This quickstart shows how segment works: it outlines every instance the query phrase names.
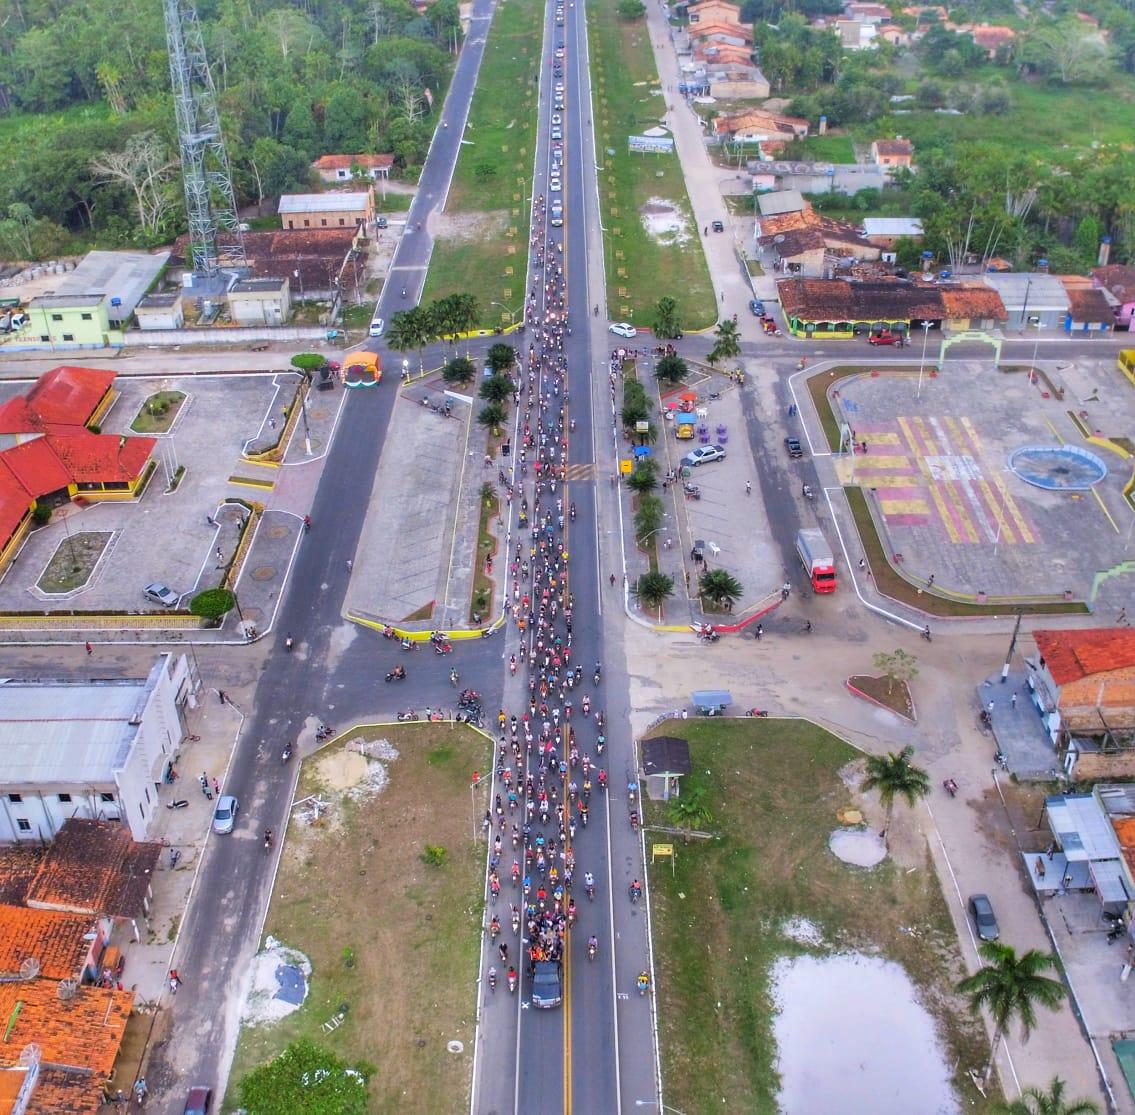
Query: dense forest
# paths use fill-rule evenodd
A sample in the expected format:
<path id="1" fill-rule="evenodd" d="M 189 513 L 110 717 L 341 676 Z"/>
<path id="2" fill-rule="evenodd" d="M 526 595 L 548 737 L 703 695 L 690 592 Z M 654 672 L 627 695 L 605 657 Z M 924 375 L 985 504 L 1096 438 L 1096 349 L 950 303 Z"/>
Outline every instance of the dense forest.
<path id="1" fill-rule="evenodd" d="M 161 0 L 0 0 L 0 258 L 41 258 L 88 244 L 133 246 L 166 243 L 185 227 L 177 165 L 177 143 Z M 406 0 L 311 0 L 296 7 L 259 4 L 254 0 L 200 0 L 198 10 L 218 96 L 239 201 L 250 204 L 309 183 L 310 161 L 324 153 L 391 152 L 401 173 L 412 178 L 423 161 L 461 38 L 456 0 L 434 0 L 423 16 Z"/>

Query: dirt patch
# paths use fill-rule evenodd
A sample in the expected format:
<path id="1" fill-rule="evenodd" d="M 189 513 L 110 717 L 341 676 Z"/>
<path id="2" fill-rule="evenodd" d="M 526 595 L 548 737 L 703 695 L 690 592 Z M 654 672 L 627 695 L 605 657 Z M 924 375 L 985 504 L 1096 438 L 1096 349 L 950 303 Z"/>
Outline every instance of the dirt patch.
<path id="1" fill-rule="evenodd" d="M 864 675 L 855 675 L 847 679 L 847 685 L 851 692 L 912 721 L 916 718 L 913 701 L 909 688 L 904 681 Z"/>
<path id="2" fill-rule="evenodd" d="M 467 729 L 423 724 L 360 729 L 346 741 L 306 761 L 296 798 L 306 802 L 293 813 L 265 931 L 310 962 L 310 976 L 302 1006 L 277 1021 L 243 1029 L 231 1080 L 272 1058 L 296 1037 L 309 1037 L 349 1061 L 368 1060 L 378 1068 L 370 1085 L 370 1112 L 404 1112 L 409 1096 L 420 1110 L 446 1112 L 467 1109 L 475 1023 L 474 978 L 480 941 L 484 847 L 473 843 L 468 774 L 491 763 L 491 746 L 484 736 Z M 422 862 L 426 844 L 443 846 L 447 852 L 442 868 Z M 326 1035 L 322 1025 L 343 1014 L 343 1023 Z M 463 1042 L 462 1054 L 447 1052 L 450 1041 Z"/>
<path id="3" fill-rule="evenodd" d="M 640 216 L 643 226 L 649 235 L 659 243 L 670 245 L 682 245 L 692 240 L 689 219 L 674 203 L 663 198 L 653 197 L 640 210 Z"/>
<path id="4" fill-rule="evenodd" d="M 431 220 L 431 233 L 437 239 L 447 239 L 459 242 L 475 242 L 504 236 L 509 226 L 510 214 L 505 210 L 435 215 Z"/>

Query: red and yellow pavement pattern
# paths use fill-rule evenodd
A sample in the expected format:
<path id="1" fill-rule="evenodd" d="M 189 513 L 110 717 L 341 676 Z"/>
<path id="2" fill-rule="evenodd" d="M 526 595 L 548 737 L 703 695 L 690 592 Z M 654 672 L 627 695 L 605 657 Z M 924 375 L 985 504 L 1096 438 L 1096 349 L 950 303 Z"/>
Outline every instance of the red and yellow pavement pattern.
<path id="1" fill-rule="evenodd" d="M 1035 544 L 1039 538 L 1018 502 L 1010 495 L 1000 469 L 991 469 L 976 430 L 969 418 L 905 416 L 884 427 L 857 430 L 857 437 L 868 444 L 868 453 L 856 453 L 854 468 L 855 483 L 873 490 L 881 512 L 890 526 L 913 527 L 939 525 L 953 544 Z"/>

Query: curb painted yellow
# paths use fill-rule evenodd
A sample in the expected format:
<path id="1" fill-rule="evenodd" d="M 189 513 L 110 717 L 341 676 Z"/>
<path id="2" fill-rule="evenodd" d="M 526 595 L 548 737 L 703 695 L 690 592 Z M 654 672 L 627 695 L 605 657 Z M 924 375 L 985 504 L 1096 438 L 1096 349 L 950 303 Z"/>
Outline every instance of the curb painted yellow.
<path id="1" fill-rule="evenodd" d="M 347 619 L 351 622 L 380 632 L 389 627 L 399 639 L 408 639 L 413 642 L 427 642 L 434 631 L 440 631 L 449 642 L 484 638 L 484 631 L 495 632 L 505 625 L 503 617 L 483 629 L 452 629 L 436 628 L 429 630 L 410 630 L 401 628 L 393 624 L 386 624 L 378 620 L 373 620 L 348 612 Z"/>
<path id="2" fill-rule="evenodd" d="M 270 491 L 275 488 L 275 480 L 257 480 L 252 478 L 235 476 L 230 476 L 227 482 L 239 486 L 243 486 L 266 491 Z"/>

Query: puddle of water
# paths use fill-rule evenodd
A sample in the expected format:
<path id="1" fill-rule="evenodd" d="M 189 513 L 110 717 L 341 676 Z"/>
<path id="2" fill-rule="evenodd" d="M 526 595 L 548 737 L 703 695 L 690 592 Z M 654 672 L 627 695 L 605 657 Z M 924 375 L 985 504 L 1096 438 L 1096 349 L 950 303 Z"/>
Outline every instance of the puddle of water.
<path id="1" fill-rule="evenodd" d="M 886 857 L 886 849 L 883 841 L 877 834 L 863 829 L 839 829 L 832 832 L 829 838 L 829 848 L 841 861 L 863 867 L 874 867 Z"/>
<path id="2" fill-rule="evenodd" d="M 845 1115 L 852 1112 L 870 1112 L 874 1115 L 957 1115 L 959 1110 L 932 1018 L 917 1000 L 915 989 L 900 965 L 882 959 L 849 954 L 826 957 L 803 956 L 778 960 L 773 968 L 773 987 L 778 1009 L 775 1028 L 781 1088 L 777 1106 L 784 1115 Z"/>

